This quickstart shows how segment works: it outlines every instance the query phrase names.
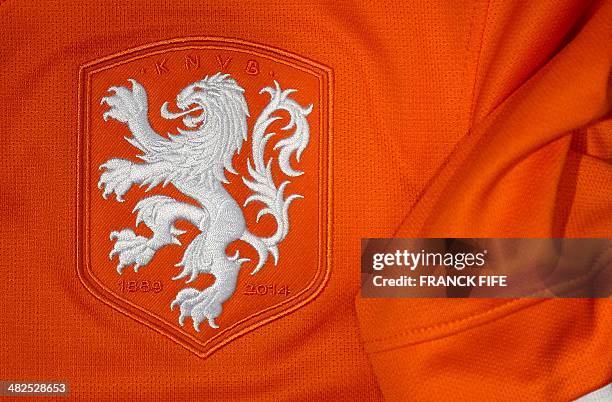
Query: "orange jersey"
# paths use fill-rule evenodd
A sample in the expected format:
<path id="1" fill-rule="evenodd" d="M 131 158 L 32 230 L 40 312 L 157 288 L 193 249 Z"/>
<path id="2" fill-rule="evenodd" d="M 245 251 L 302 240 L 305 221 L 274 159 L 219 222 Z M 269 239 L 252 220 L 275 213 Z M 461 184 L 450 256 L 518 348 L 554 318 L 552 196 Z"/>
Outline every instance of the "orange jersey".
<path id="1" fill-rule="evenodd" d="M 142 1 L 117 3 L 85 1 L 32 2 L 0 1 L 2 169 L 1 201 L 2 231 L 0 381 L 67 381 L 72 399 L 235 400 L 573 400 L 612 382 L 612 305 L 608 299 L 369 300 L 359 297 L 360 238 L 372 237 L 604 237 L 612 235 L 612 133 L 611 112 L 612 1 L 331 2 L 223 1 L 153 3 Z"/>

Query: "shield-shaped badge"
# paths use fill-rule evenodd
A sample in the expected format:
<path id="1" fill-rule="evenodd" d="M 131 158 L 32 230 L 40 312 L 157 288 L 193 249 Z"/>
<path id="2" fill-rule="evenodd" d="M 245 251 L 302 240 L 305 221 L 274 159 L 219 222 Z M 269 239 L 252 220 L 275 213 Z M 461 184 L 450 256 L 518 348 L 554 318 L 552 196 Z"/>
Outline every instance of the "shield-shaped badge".
<path id="1" fill-rule="evenodd" d="M 78 275 L 89 291 L 102 301 L 172 339 L 201 356 L 207 356 L 231 340 L 303 306 L 320 294 L 329 276 L 328 246 L 330 233 L 329 190 L 331 71 L 326 67 L 295 55 L 258 45 L 228 39 L 192 38 L 152 44 L 88 63 L 80 70 L 79 207 L 79 242 Z"/>

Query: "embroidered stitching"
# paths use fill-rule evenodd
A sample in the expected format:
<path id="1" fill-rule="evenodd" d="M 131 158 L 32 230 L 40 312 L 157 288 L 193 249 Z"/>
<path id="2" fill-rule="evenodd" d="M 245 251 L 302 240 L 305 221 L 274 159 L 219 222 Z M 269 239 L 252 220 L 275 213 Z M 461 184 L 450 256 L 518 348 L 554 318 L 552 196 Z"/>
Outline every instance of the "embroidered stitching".
<path id="1" fill-rule="evenodd" d="M 288 176 L 295 177 L 304 173 L 291 168 L 289 160 L 293 155 L 298 162 L 309 141 L 310 133 L 307 117 L 312 112 L 312 104 L 306 109 L 289 97 L 293 89 L 283 90 L 275 80 L 275 87 L 264 87 L 260 93 L 268 93 L 271 99 L 255 123 L 252 141 L 252 159 L 248 164 L 250 179 L 242 178 L 252 193 L 243 206 L 257 200 L 265 206 L 257 214 L 257 222 L 263 215 L 271 215 L 277 223 L 276 232 L 271 237 L 261 238 L 248 231 L 241 207 L 224 187 L 228 182 L 223 170 L 237 174 L 232 165 L 232 159 L 248 136 L 246 119 L 249 114 L 243 88 L 227 74 L 218 73 L 186 86 L 176 97 L 176 105 L 182 112 L 168 111 L 168 101 L 163 104 L 160 113 L 166 119 L 182 119 L 183 124 L 192 130 L 177 128 L 178 134 L 166 139 L 152 129 L 148 119 L 148 102 L 145 87 L 131 79 L 132 88 L 113 86 L 108 89 L 113 95 L 102 98 L 101 103 L 110 107 L 103 115 L 104 120 L 113 119 L 126 124 L 133 136 L 125 140 L 144 153 L 138 157 L 145 163 L 137 164 L 127 160 L 113 158 L 101 165 L 102 172 L 98 185 L 105 199 L 114 192 L 118 202 L 123 202 L 123 196 L 135 184 L 148 185 L 147 192 L 161 183 L 164 187 L 171 182 L 179 191 L 199 202 L 201 208 L 163 196 L 146 197 L 137 204 L 133 212 L 137 212 L 136 227 L 142 222 L 154 232 L 151 238 L 136 235 L 132 229 L 113 231 L 110 236 L 115 243 L 109 257 L 119 256 L 118 273 L 131 264 L 135 272 L 149 263 L 160 248 L 173 244 L 182 245 L 178 238 L 184 232 L 173 226 L 176 221 L 187 220 L 202 231 L 187 247 L 182 261 L 175 265 L 184 268 L 173 280 L 188 278 L 187 283 L 193 282 L 201 273 L 211 273 L 215 278 L 215 283 L 203 291 L 187 287 L 178 293 L 170 308 L 180 307 L 179 324 L 184 325 L 185 317 L 192 317 L 195 331 L 205 319 L 213 329 L 218 327 L 214 320 L 222 313 L 222 304 L 234 294 L 240 268 L 248 259 L 240 258 L 239 252 L 230 258 L 224 253 L 229 244 L 239 239 L 246 242 L 256 249 L 260 259 L 252 275 L 261 269 L 271 253 L 276 266 L 279 258 L 278 244 L 284 240 L 289 231 L 289 207 L 292 201 L 303 196 L 294 194 L 285 198 L 284 191 L 291 181 L 287 180 L 276 186 L 272 176 L 272 157 L 264 164 L 264 151 L 272 133 L 267 132 L 271 123 L 281 118 L 273 114 L 283 109 L 291 118 L 284 130 L 294 129 L 293 134 L 277 143 L 274 148 L 280 149 L 278 163 L 280 170 Z"/>
<path id="2" fill-rule="evenodd" d="M 298 310 L 321 294 L 331 275 L 332 256 L 331 252 L 333 200 L 331 189 L 332 177 L 332 156 L 333 77 L 331 68 L 282 50 L 259 44 L 235 39 L 212 37 L 189 37 L 172 39 L 142 46 L 93 61 L 81 66 L 79 81 L 79 136 L 76 158 L 80 167 L 77 172 L 76 203 L 77 214 L 75 232 L 78 240 L 75 245 L 75 259 L 79 278 L 87 290 L 100 301 L 170 339 L 203 358 L 208 357 L 225 345 L 257 328 Z M 142 308 L 119 295 L 90 273 L 91 246 L 88 234 L 90 223 L 87 213 L 91 200 L 86 188 L 90 180 L 89 170 L 83 170 L 83 166 L 89 166 L 90 160 L 89 128 L 90 124 L 91 74 L 103 71 L 149 55 L 162 54 L 167 50 L 200 49 L 237 51 L 268 59 L 316 76 L 320 84 L 319 102 L 327 108 L 319 108 L 318 115 L 320 128 L 319 133 L 319 199 L 320 213 L 319 240 L 323 245 L 317 258 L 320 262 L 317 271 L 308 286 L 290 297 L 233 323 L 208 339 L 198 338 L 186 332 L 177 332 L 174 326 L 166 322 L 158 315 Z"/>

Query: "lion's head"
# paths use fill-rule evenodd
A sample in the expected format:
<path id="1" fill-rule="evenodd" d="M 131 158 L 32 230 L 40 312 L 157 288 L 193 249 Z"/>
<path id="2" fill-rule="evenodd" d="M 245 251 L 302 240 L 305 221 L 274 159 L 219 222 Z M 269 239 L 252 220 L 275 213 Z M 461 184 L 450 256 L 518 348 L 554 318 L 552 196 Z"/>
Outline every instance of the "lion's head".
<path id="1" fill-rule="evenodd" d="M 162 116 L 167 119 L 175 119 L 183 116 L 183 123 L 186 127 L 198 130 L 204 128 L 211 123 L 221 123 L 228 119 L 244 121 L 246 123 L 246 119 L 249 115 L 248 107 L 243 94 L 244 90 L 236 81 L 227 74 L 218 73 L 210 77 L 206 77 L 185 87 L 176 97 L 176 105 L 182 112 L 176 113 L 168 111 L 168 101 L 162 105 L 161 112 Z M 246 138 L 247 133 L 246 124 L 243 126 L 237 125 L 236 129 L 240 130 L 241 137 Z"/>
<path id="2" fill-rule="evenodd" d="M 248 130 L 247 126 L 248 108 L 244 95 L 244 89 L 232 78 L 227 74 L 218 73 L 186 86 L 176 97 L 176 106 L 181 112 L 171 112 L 168 108 L 168 101 L 161 106 L 161 116 L 167 119 L 176 119 L 182 117 L 182 121 L 187 130 L 176 128 L 181 135 L 172 139 L 190 146 L 199 153 L 202 163 L 210 167 L 214 176 L 220 179 L 224 179 L 223 168 L 235 173 L 232 164 L 232 157 L 240 151 L 243 141 L 247 139 Z"/>

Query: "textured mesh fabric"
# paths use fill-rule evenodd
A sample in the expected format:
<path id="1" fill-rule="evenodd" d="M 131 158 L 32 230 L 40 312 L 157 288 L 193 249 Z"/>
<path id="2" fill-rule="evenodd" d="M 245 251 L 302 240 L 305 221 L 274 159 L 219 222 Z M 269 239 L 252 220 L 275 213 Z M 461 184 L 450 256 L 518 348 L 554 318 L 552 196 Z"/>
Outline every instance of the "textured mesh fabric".
<path id="1" fill-rule="evenodd" d="M 610 236 L 612 229 L 612 141 L 610 82 L 612 3 L 571 0 L 513 1 L 279 1 L 37 1 L 5 0 L 0 3 L 0 125 L 2 134 L 0 168 L 1 298 L 0 379 L 68 379 L 73 398 L 195 400 L 572 400 L 609 383 L 612 377 L 612 304 L 607 300 L 358 300 L 360 238 L 395 236 Z M 86 291 L 75 273 L 75 209 L 79 66 L 91 60 L 160 40 L 193 36 L 228 37 L 265 44 L 310 58 L 333 68 L 333 209 L 332 276 L 325 290 L 310 304 L 236 340 L 204 360 L 139 323 L 103 305 Z"/>

